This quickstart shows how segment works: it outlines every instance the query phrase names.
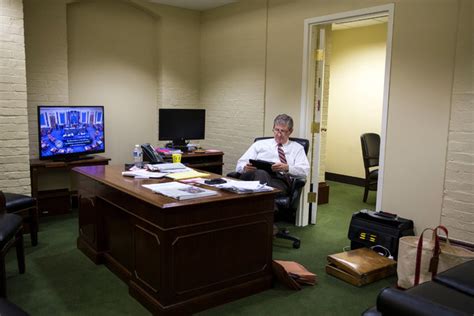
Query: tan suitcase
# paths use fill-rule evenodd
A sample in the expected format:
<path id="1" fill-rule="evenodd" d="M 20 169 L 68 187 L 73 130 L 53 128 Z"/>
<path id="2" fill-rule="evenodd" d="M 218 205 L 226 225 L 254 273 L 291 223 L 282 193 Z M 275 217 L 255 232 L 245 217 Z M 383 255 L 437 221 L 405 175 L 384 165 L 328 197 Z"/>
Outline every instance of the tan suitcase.
<path id="1" fill-rule="evenodd" d="M 396 271 L 396 261 L 385 257 L 368 248 L 361 248 L 327 256 L 328 263 L 326 266 L 326 272 L 329 274 L 356 286 L 360 286 L 374 282 L 394 274 Z"/>

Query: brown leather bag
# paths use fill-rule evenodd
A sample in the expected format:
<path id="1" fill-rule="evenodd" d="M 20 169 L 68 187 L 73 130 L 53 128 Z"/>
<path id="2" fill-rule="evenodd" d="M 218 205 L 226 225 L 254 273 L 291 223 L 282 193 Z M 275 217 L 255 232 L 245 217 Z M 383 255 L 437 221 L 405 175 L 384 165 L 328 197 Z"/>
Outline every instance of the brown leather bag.
<path id="1" fill-rule="evenodd" d="M 326 266 L 326 272 L 355 286 L 360 286 L 371 283 L 378 280 L 394 274 L 396 270 L 396 261 L 383 256 L 368 248 L 360 248 L 357 249 L 331 255 L 327 257 L 328 264 Z"/>

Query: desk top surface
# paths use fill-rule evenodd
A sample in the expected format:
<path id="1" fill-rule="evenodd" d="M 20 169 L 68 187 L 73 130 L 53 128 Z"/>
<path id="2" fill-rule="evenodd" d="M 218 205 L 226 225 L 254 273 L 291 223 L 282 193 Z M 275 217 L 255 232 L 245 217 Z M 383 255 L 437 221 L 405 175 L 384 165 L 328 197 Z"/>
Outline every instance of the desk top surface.
<path id="1" fill-rule="evenodd" d="M 188 205 L 217 202 L 227 200 L 231 200 L 253 198 L 256 196 L 273 195 L 280 191 L 274 190 L 275 191 L 246 194 L 238 194 L 217 189 L 206 185 L 202 185 L 204 188 L 217 191 L 218 195 L 185 200 L 178 200 L 155 193 L 146 188 L 142 187 L 143 184 L 162 183 L 172 181 L 168 178 L 156 179 L 137 179 L 122 176 L 123 166 L 113 165 L 99 165 L 97 166 L 86 166 L 73 168 L 73 171 L 104 184 L 136 197 L 140 199 L 155 205 L 161 208 L 168 208 Z M 211 178 L 216 178 L 222 176 L 211 173 Z"/>

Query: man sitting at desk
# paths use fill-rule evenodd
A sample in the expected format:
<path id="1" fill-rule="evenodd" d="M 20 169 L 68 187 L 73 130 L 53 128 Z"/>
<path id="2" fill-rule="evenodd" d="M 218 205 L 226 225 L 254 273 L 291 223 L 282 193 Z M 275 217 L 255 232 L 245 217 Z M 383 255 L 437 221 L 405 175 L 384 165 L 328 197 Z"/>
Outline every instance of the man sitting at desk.
<path id="1" fill-rule="evenodd" d="M 261 140 L 253 143 L 250 147 L 237 162 L 236 171 L 241 173 L 240 180 L 258 180 L 262 183 L 267 183 L 267 185 L 280 189 L 285 196 L 289 193 L 291 178 L 304 178 L 308 176 L 310 167 L 303 146 L 296 142 L 289 140 L 290 135 L 293 131 L 293 119 L 289 116 L 285 114 L 280 114 L 274 119 L 273 128 L 274 138 Z M 274 173 L 269 173 L 266 171 L 258 169 L 249 162 L 249 159 L 269 161 L 274 163 L 271 168 Z"/>

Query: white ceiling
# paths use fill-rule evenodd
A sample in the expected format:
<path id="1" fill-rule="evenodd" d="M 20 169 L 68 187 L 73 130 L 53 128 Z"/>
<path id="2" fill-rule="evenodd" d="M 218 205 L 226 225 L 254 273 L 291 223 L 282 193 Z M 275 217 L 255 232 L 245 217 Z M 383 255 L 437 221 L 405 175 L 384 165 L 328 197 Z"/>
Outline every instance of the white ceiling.
<path id="1" fill-rule="evenodd" d="M 215 8 L 221 6 L 232 3 L 238 2 L 238 0 L 148 0 L 151 2 L 162 4 L 179 7 L 187 9 L 202 11 Z"/>

